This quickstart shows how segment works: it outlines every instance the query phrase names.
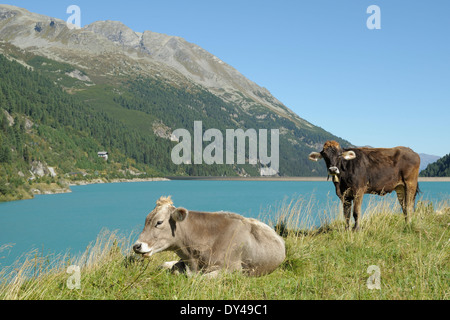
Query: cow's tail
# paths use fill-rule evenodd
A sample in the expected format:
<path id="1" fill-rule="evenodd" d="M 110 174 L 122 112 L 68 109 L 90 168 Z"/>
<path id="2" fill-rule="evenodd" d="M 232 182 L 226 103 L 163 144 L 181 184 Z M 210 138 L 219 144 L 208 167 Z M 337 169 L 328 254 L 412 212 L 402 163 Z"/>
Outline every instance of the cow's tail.
<path id="1" fill-rule="evenodd" d="M 419 187 L 419 182 L 417 182 L 416 191 L 415 196 L 416 198 L 418 194 L 422 193 L 422 192 Z"/>

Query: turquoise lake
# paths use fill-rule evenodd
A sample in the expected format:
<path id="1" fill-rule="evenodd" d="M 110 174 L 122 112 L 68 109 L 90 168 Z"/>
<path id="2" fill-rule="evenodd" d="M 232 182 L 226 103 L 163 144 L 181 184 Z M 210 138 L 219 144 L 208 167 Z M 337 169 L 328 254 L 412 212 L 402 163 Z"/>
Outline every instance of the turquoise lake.
<path id="1" fill-rule="evenodd" d="M 319 225 L 321 221 L 318 213 L 338 207 L 339 203 L 332 182 L 276 181 L 160 181 L 156 182 L 142 182 L 103 184 L 71 187 L 73 193 L 52 195 L 39 195 L 34 199 L 0 204 L 0 249 L 0 268 L 9 265 L 26 252 L 36 249 L 44 253 L 61 253 L 69 251 L 75 255 L 84 251 L 88 244 L 96 240 L 97 236 L 104 228 L 124 235 L 139 234 L 142 229 L 146 215 L 154 208 L 156 200 L 161 196 L 171 195 L 175 206 L 185 207 L 189 210 L 214 211 L 231 211 L 250 217 L 271 221 L 269 216 L 286 201 L 302 199 L 311 204 L 311 224 Z M 450 182 L 421 182 L 419 199 L 437 202 L 450 199 Z M 373 200 L 378 201 L 387 198 L 396 199 L 395 193 L 382 197 L 365 195 L 364 205 Z"/>

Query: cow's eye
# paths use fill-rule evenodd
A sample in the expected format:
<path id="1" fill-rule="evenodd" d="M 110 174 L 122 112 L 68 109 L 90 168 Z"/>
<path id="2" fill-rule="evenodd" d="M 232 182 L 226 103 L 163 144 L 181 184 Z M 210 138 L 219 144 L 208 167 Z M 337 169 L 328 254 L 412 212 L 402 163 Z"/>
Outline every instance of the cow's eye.
<path id="1" fill-rule="evenodd" d="M 159 221 L 156 223 L 156 227 L 162 224 L 163 222 L 164 221 Z"/>

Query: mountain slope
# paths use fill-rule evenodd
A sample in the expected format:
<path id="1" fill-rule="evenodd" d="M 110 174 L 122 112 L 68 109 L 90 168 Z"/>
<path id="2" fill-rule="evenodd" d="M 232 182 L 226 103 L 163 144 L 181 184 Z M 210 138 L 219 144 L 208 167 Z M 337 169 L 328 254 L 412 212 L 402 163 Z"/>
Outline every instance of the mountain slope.
<path id="1" fill-rule="evenodd" d="M 428 165 L 435 162 L 442 157 L 421 153 L 419 154 L 420 158 L 420 171 L 421 171 L 427 168 Z"/>
<path id="2" fill-rule="evenodd" d="M 260 104 L 287 116 L 296 117 L 298 121 L 303 121 L 273 97 L 266 89 L 262 88 L 242 75 L 236 70 L 205 50 L 178 37 L 160 34 L 149 31 L 142 33 L 136 33 L 121 23 L 113 21 L 105 21 L 95 22 L 80 30 L 69 30 L 64 21 L 40 15 L 30 13 L 24 9 L 6 5 L 0 5 L 1 37 L 18 47 L 42 54 L 50 58 L 67 62 L 77 63 L 79 67 L 87 68 L 86 60 L 78 58 L 89 56 L 107 55 L 112 59 L 112 55 L 118 55 L 115 62 L 125 56 L 138 63 L 142 70 L 134 70 L 148 74 L 154 71 L 161 71 L 168 72 L 167 67 L 175 70 L 188 78 L 222 96 L 229 101 L 240 101 L 244 107 Z M 251 100 L 245 102 L 240 98 L 241 93 Z M 164 64 L 164 70 L 150 70 L 157 67 Z M 128 61 L 123 61 L 122 67 L 128 64 Z M 88 65 L 93 69 L 97 66 Z"/>
<path id="3" fill-rule="evenodd" d="M 347 147 L 349 143 L 302 119 L 281 103 L 264 88 L 247 79 L 235 69 L 203 49 L 180 38 L 147 31 L 140 33 L 135 32 L 119 22 L 109 21 L 96 22 L 79 30 L 70 30 L 62 20 L 31 13 L 24 9 L 0 4 L 0 52 L 9 58 L 31 68 L 68 93 L 77 101 L 81 101 L 95 111 L 120 124 L 125 131 L 130 130 L 141 137 L 155 142 L 148 144 L 131 141 L 117 148 L 118 152 L 140 164 L 152 166 L 158 171 L 173 174 L 206 175 L 259 174 L 259 165 L 202 166 L 190 165 L 175 166 L 170 161 L 170 148 L 176 144 L 169 139 L 175 129 L 184 128 L 193 133 L 194 121 L 202 121 L 204 129 L 217 128 L 223 132 L 227 129 L 280 129 L 280 175 L 293 176 L 327 175 L 323 167 L 307 160 L 308 153 L 319 148 L 325 140 L 334 139 Z M 99 144 L 105 148 L 119 137 L 111 135 Z M 141 149 L 126 150 L 130 144 L 140 145 Z"/>
<path id="4" fill-rule="evenodd" d="M 421 171 L 420 176 L 427 177 L 450 177 L 450 154 L 448 154 L 443 157 L 436 161 L 436 162 L 429 164 L 425 170 Z"/>

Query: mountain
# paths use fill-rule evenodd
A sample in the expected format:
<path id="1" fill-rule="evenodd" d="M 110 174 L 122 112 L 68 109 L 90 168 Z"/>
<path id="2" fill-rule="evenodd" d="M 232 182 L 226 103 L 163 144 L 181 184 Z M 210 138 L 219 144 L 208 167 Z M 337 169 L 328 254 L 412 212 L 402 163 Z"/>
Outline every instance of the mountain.
<path id="1" fill-rule="evenodd" d="M 112 21 L 103 21 L 95 22 L 79 30 L 68 30 L 65 21 L 31 13 L 24 9 L 6 5 L 0 5 L 1 38 L 22 49 L 62 62 L 69 63 L 82 69 L 87 69 L 105 76 L 104 62 L 114 66 L 116 75 L 122 73 L 147 75 L 154 75 L 160 72 L 167 77 L 180 80 L 181 75 L 208 89 L 226 101 L 238 104 L 244 109 L 248 109 L 262 105 L 278 114 L 294 119 L 305 126 L 312 127 L 312 125 L 300 118 L 270 94 L 268 90 L 259 86 L 246 78 L 235 69 L 195 44 L 190 43 L 179 37 L 165 35 L 147 31 L 140 33 L 135 32 L 120 22 Z M 106 61 L 99 60 L 107 57 Z"/>
<path id="2" fill-rule="evenodd" d="M 194 121 L 202 121 L 204 131 L 213 127 L 224 133 L 226 129 L 280 129 L 280 161 L 278 174 L 282 176 L 308 176 L 327 175 L 322 165 L 309 161 L 307 155 L 321 147 L 326 140 L 337 140 L 346 148 L 350 143 L 301 118 L 271 95 L 269 91 L 246 78 L 230 65 L 200 47 L 181 38 L 148 31 L 139 34 L 118 21 L 99 21 L 79 29 L 70 29 L 64 21 L 30 12 L 24 9 L 8 5 L 0 5 L 0 55 L 4 56 L 3 65 L 17 70 L 0 79 L 3 89 L 3 97 L 0 101 L 0 113 L 4 123 L 34 123 L 25 134 L 28 150 L 33 149 L 32 141 L 39 140 L 49 148 L 40 149 L 39 160 L 44 166 L 51 164 L 60 175 L 81 170 L 89 177 L 96 173 L 116 169 L 121 166 L 132 164 L 133 169 L 153 175 L 260 175 L 261 164 L 207 165 L 174 165 L 169 154 L 176 144 L 171 133 L 181 128 L 194 134 Z M 81 154 L 63 164 L 59 163 L 52 152 L 55 148 L 44 133 L 46 126 L 56 131 L 52 134 L 59 136 Z M 96 151 L 110 152 L 109 170 L 93 170 L 97 164 Z M 23 159 L 16 141 L 11 141 L 5 159 Z M 21 171 L 26 180 L 32 163 L 25 162 Z M 60 143 L 60 153 L 74 154 Z M 23 93 L 13 86 L 26 83 Z M 19 99 L 22 103 L 11 103 L 13 97 Z M 7 179 L 16 174 L 12 167 Z M 30 102 L 30 96 L 40 104 Z M 24 128 L 19 126 L 17 132 Z"/>
<path id="3" fill-rule="evenodd" d="M 435 162 L 428 165 L 425 170 L 424 170 L 420 172 L 420 176 L 427 177 L 450 177 L 450 154 L 446 155 Z"/>
<path id="4" fill-rule="evenodd" d="M 419 154 L 421 162 L 420 165 L 420 171 L 424 170 L 430 164 L 435 162 L 442 157 L 421 153 Z"/>

